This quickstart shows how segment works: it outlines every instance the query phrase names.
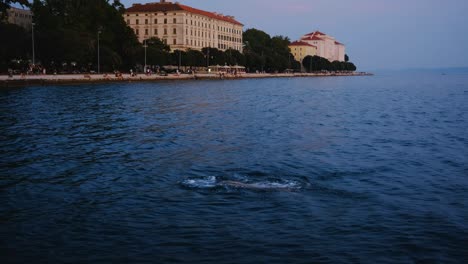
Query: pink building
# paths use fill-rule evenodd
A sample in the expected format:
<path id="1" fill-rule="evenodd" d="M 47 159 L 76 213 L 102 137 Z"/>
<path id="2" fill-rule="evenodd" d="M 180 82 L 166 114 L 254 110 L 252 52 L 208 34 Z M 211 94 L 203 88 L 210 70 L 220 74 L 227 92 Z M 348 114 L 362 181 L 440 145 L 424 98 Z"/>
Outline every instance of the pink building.
<path id="1" fill-rule="evenodd" d="M 325 58 L 332 62 L 333 61 L 345 61 L 345 45 L 339 42 L 333 37 L 325 34 L 319 31 L 316 31 L 305 35 L 299 40 L 301 41 L 317 47 L 317 56 Z"/>

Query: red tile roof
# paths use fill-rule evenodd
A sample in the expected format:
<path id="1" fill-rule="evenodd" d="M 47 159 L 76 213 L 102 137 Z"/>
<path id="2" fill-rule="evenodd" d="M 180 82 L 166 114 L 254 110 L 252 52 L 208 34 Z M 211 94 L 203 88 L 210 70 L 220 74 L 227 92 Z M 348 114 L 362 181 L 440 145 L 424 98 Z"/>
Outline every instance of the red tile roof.
<path id="1" fill-rule="evenodd" d="M 338 45 L 343 45 L 343 46 L 345 45 L 339 42 L 335 41 L 335 44 Z"/>
<path id="2" fill-rule="evenodd" d="M 225 16 L 218 14 L 197 9 L 184 5 L 176 3 L 149 3 L 145 4 L 135 4 L 131 7 L 126 9 L 126 13 L 142 13 L 159 12 L 182 11 L 186 11 L 191 13 L 200 15 L 215 19 L 220 20 L 239 25 L 244 26 L 242 24 L 230 16 Z"/>
<path id="3" fill-rule="evenodd" d="M 305 35 L 307 36 L 320 35 L 324 35 L 322 36 L 327 35 L 319 31 L 315 31 L 313 32 L 312 32 L 308 34 Z"/>
<path id="4" fill-rule="evenodd" d="M 309 46 L 317 48 L 316 46 L 309 44 L 305 42 L 299 41 L 294 41 L 296 42 L 292 42 L 292 43 L 288 45 L 291 46 Z"/>
<path id="5" fill-rule="evenodd" d="M 301 38 L 303 40 L 314 40 L 323 41 L 323 39 L 315 36 L 310 36 Z"/>

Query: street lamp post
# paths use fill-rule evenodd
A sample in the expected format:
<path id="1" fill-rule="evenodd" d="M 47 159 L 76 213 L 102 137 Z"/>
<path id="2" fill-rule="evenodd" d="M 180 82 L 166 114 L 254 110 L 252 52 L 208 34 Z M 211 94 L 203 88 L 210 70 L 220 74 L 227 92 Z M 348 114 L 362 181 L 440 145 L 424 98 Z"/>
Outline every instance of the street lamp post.
<path id="1" fill-rule="evenodd" d="M 209 68 L 209 62 L 210 52 L 210 48 L 208 48 L 207 51 L 207 71 Z"/>
<path id="2" fill-rule="evenodd" d="M 144 44 L 143 46 L 145 50 L 144 65 L 144 72 L 146 75 L 147 69 L 147 49 L 148 45 L 147 44 L 147 40 L 144 40 Z"/>
<path id="3" fill-rule="evenodd" d="M 180 71 L 181 65 L 181 51 L 179 48 L 179 65 L 177 66 L 179 66 L 178 70 Z"/>
<path id="4" fill-rule="evenodd" d="M 100 48 L 101 50 L 100 44 L 100 40 L 101 30 L 98 30 L 98 74 L 102 73 L 101 72 L 101 55 Z"/>
<path id="5" fill-rule="evenodd" d="M 32 63 L 34 67 L 35 63 L 35 44 L 34 33 L 34 29 L 35 23 L 32 23 Z"/>

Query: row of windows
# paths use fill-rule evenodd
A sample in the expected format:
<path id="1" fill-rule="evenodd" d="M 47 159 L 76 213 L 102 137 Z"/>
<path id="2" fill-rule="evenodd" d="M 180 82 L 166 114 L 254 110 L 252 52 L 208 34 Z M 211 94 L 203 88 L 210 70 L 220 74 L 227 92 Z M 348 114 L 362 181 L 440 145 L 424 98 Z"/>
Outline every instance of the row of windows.
<path id="1" fill-rule="evenodd" d="M 231 36 L 218 35 L 218 39 L 226 41 L 236 42 L 240 42 L 239 43 L 243 41 L 239 38 L 229 37 Z"/>
<path id="2" fill-rule="evenodd" d="M 242 33 L 240 32 L 242 31 L 229 28 L 222 27 L 218 26 L 218 30 L 221 31 L 229 33 L 240 34 Z M 135 22 L 136 26 L 140 24 L 140 20 L 136 18 Z M 209 25 L 207 23 L 202 23 L 201 25 L 206 27 L 204 28 L 208 28 Z M 149 20 L 148 19 L 144 19 L 144 24 L 149 24 Z M 168 19 L 164 19 L 163 22 L 163 24 L 167 24 L 168 23 Z M 177 23 L 177 19 L 175 17 L 173 20 L 173 24 L 175 24 Z M 154 19 L 154 24 L 158 24 L 158 19 Z M 131 24 L 131 20 L 129 18 L 127 21 L 127 24 Z M 191 25 L 193 25 L 193 21 L 191 21 Z M 200 22 L 198 22 L 198 26 L 200 26 Z M 214 25 L 213 24 L 213 29 L 215 29 Z M 186 21 L 187 23 L 185 24 L 188 24 L 188 20 Z M 195 26 L 197 26 L 197 23 L 195 23 Z"/>
<path id="3" fill-rule="evenodd" d="M 163 15 L 166 16 L 167 16 L 167 12 L 164 12 Z M 154 13 L 155 16 L 159 15 L 157 14 L 159 13 Z M 125 15 L 128 17 L 131 15 L 129 14 Z M 139 14 L 135 14 L 135 16 L 139 16 Z M 173 13 L 173 15 L 178 15 L 175 13 Z M 148 14 L 145 14 L 145 16 L 148 16 Z"/>
<path id="4" fill-rule="evenodd" d="M 32 15 L 20 13 L 13 12 L 13 13 L 15 17 L 28 18 L 32 18 Z"/>
<path id="5" fill-rule="evenodd" d="M 218 35 L 218 39 L 220 40 L 229 41 L 235 41 L 240 43 L 241 41 L 241 39 L 234 38 L 226 36 L 220 35 Z M 205 35 L 206 33 L 198 31 L 198 37 L 207 37 L 211 38 L 211 34 Z M 154 35 L 158 35 L 159 34 L 159 30 L 158 29 L 154 29 L 153 32 Z M 172 34 L 175 35 L 177 34 L 177 29 L 175 28 L 172 29 Z M 144 29 L 144 35 L 149 35 L 149 29 Z M 168 29 L 166 28 L 163 29 L 164 35 L 168 35 Z M 135 29 L 135 33 L 136 35 L 140 35 L 140 31 L 139 29 Z M 193 36 L 193 32 L 191 29 L 191 36 Z M 195 36 L 197 36 L 197 32 L 195 32 Z"/>
<path id="6" fill-rule="evenodd" d="M 135 24 L 139 25 L 140 23 L 139 19 L 136 19 Z M 147 19 L 145 19 L 144 24 L 149 24 L 149 20 Z M 165 19 L 163 21 L 164 24 L 167 24 L 169 20 Z M 158 19 L 154 19 L 154 24 L 158 24 Z M 176 18 L 174 18 L 173 21 L 174 24 L 178 23 L 177 22 Z M 127 23 L 127 24 L 131 24 L 131 22 L 128 18 Z"/>
<path id="7" fill-rule="evenodd" d="M 238 50 L 240 50 L 240 49 L 239 47 L 235 48 L 237 47 L 231 47 L 225 44 L 220 43 L 219 45 L 218 43 L 218 49 L 222 49 L 225 50 L 230 48 Z"/>
<path id="8" fill-rule="evenodd" d="M 135 34 L 138 35 L 140 34 L 140 30 L 139 29 L 135 29 Z M 144 34 L 145 35 L 149 35 L 149 29 L 145 29 Z M 177 34 L 177 30 L 175 27 L 172 32 L 175 36 Z M 154 29 L 154 35 L 158 35 L 158 29 Z M 164 35 L 168 35 L 168 30 L 166 29 L 164 29 Z"/>
<path id="9" fill-rule="evenodd" d="M 211 36 L 212 36 L 210 32 L 206 32 L 196 31 L 190 30 L 190 35 L 192 36 L 196 36 L 204 38 L 211 38 Z M 226 41 L 237 42 L 242 42 L 241 39 L 228 36 L 220 35 L 218 35 L 218 39 Z M 173 27 L 172 32 L 174 35 L 177 34 L 177 29 Z M 135 29 L 135 34 L 139 36 L 140 31 L 139 29 Z M 145 35 L 149 35 L 149 29 L 144 29 Z M 168 35 L 168 29 L 164 28 L 164 35 Z M 158 33 L 158 29 L 154 29 L 154 34 L 157 35 Z M 188 36 L 188 29 L 186 29 L 186 33 Z"/>

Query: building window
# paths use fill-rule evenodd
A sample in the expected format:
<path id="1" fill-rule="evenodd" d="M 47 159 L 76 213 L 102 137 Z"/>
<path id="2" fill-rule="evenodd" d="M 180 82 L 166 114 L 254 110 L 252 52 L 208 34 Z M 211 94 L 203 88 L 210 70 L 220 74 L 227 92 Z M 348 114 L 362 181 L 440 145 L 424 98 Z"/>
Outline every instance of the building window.
<path id="1" fill-rule="evenodd" d="M 173 30 L 173 34 L 177 34 L 177 31 L 175 27 Z"/>
<path id="2" fill-rule="evenodd" d="M 136 23 L 138 26 L 139 23 L 139 19 L 136 19 Z"/>
<path id="3" fill-rule="evenodd" d="M 164 19 L 164 24 L 167 24 L 167 19 Z"/>
<path id="4" fill-rule="evenodd" d="M 167 29 L 164 29 L 164 35 L 167 35 Z"/>
<path id="5" fill-rule="evenodd" d="M 148 29 L 145 29 L 145 35 L 148 35 L 149 31 Z"/>
<path id="6" fill-rule="evenodd" d="M 177 44 L 176 39 L 173 39 L 173 45 L 176 45 Z"/>
<path id="7" fill-rule="evenodd" d="M 158 29 L 154 29 L 154 34 L 157 35 L 158 33 Z"/>
<path id="8" fill-rule="evenodd" d="M 157 24 L 158 23 L 158 19 L 154 19 L 154 24 Z"/>
<path id="9" fill-rule="evenodd" d="M 175 17 L 173 20 L 174 25 L 175 24 L 177 23 L 177 19 Z"/>
<path id="10" fill-rule="evenodd" d="M 136 35 L 139 35 L 139 29 L 136 29 L 135 31 Z"/>
<path id="11" fill-rule="evenodd" d="M 148 19 L 145 19 L 145 24 L 148 24 Z"/>
<path id="12" fill-rule="evenodd" d="M 130 20 L 128 18 L 127 23 L 128 24 L 130 24 Z"/>

